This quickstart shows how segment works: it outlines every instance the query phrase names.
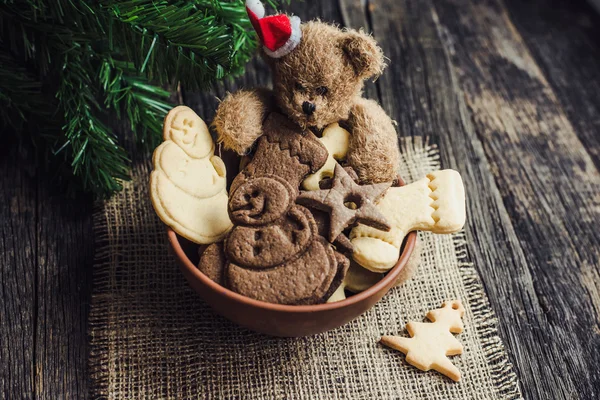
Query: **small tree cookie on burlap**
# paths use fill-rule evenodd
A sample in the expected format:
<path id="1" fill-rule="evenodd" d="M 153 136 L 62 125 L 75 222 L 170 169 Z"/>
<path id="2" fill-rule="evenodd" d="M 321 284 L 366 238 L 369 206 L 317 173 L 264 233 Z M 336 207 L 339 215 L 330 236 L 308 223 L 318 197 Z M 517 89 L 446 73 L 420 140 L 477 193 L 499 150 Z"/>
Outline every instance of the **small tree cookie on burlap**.
<path id="1" fill-rule="evenodd" d="M 461 376 L 460 372 L 446 356 L 462 354 L 463 346 L 453 335 L 453 333 L 461 333 L 464 328 L 461 318 L 464 314 L 464 308 L 459 300 L 443 303 L 441 308 L 429 312 L 426 317 L 433 323 L 427 323 L 410 321 L 406 326 L 410 338 L 395 336 L 383 336 L 380 341 L 383 344 L 406 354 L 406 362 L 424 371 L 433 369 L 447 376 L 455 381 L 459 381 Z"/>

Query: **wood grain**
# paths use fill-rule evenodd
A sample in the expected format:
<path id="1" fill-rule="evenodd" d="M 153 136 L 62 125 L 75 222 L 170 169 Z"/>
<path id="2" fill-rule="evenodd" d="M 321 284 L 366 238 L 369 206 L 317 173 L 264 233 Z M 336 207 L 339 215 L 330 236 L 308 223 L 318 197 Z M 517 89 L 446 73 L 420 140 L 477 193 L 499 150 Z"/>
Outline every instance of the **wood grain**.
<path id="1" fill-rule="evenodd" d="M 470 196 L 468 232 L 470 254 L 481 274 L 492 303 L 500 319 L 500 330 L 521 378 L 526 398 L 564 398 L 581 391 L 583 399 L 595 394 L 593 371 L 598 369 L 596 337 L 597 315 L 598 283 L 597 240 L 591 223 L 597 210 L 593 196 L 598 194 L 597 172 L 543 76 L 524 48 L 500 4 L 486 4 L 487 9 L 497 13 L 481 21 L 482 11 L 465 3 L 393 1 L 370 1 L 368 10 L 374 23 L 374 34 L 390 60 L 390 67 L 378 82 L 381 88 L 402 88 L 393 90 L 381 90 L 383 107 L 398 121 L 401 134 L 429 136 L 441 147 L 443 165 L 461 170 Z M 558 137 L 546 138 L 570 147 L 570 151 L 545 151 L 541 143 L 523 143 L 516 131 L 543 132 L 557 127 L 541 128 L 550 123 L 559 125 Z M 542 83 L 538 86 L 515 78 L 509 66 L 507 71 L 495 61 L 501 51 L 515 57 L 508 64 L 516 62 L 534 70 Z M 582 250 L 568 236 L 569 231 L 581 234 L 580 245 L 586 248 L 586 241 L 591 240 L 596 245 L 584 262 L 573 258 L 564 263 L 562 257 L 550 256 L 547 248 L 539 245 L 541 241 L 557 247 L 564 257 Z M 577 159 L 581 182 L 564 186 L 574 174 L 561 168 Z M 476 43 L 491 31 L 508 35 L 497 40 L 496 50 L 490 43 Z M 502 107 L 488 103 L 486 98 L 476 97 L 487 84 L 490 96 L 504 100 Z M 513 92 L 520 88 L 532 97 L 533 105 L 524 105 Z M 519 210 L 534 209 L 528 218 L 517 214 L 515 207 L 519 201 L 527 204 Z M 349 1 L 345 16 L 361 11 L 356 2 Z M 506 127 L 506 113 L 520 113 L 512 119 L 521 125 Z M 561 196 L 559 187 L 564 189 L 562 195 L 579 190 L 575 200 L 570 201 Z M 565 223 L 579 223 L 559 231 L 556 226 L 557 217 Z M 553 184 L 538 173 L 538 169 L 552 172 Z M 581 215 L 567 215 L 566 211 L 571 207 L 581 208 Z M 400 16 L 393 24 L 384 24 L 386 15 Z M 586 313 L 585 324 L 573 317 Z M 505 131 L 503 138 L 484 136 Z M 489 62 L 474 60 L 474 55 L 488 58 Z M 547 209 L 547 201 L 551 201 L 558 209 Z M 464 46 L 461 54 L 457 54 L 458 41 Z M 554 319 L 548 319 L 550 310 L 558 313 Z M 533 158 L 527 153 L 542 151 L 539 156 Z M 541 101 L 544 94 L 552 97 L 551 101 Z M 558 311 L 554 301 L 562 306 L 562 314 Z M 506 192 L 513 192 L 513 198 L 507 199 Z M 536 383 L 541 380 L 549 384 L 541 386 Z M 578 336 L 573 344 L 572 331 Z M 468 32 L 474 25 L 480 30 Z M 531 183 L 530 175 L 539 178 Z M 533 108 L 537 113 L 526 113 Z"/>
<path id="2" fill-rule="evenodd" d="M 3 199 L 0 203 L 0 237 L 0 254 L 1 258 L 0 273 L 0 376 L 2 387 L 2 398 L 24 398 L 31 397 L 34 392 L 35 360 L 36 305 L 34 295 L 37 282 L 35 257 L 36 204 L 36 187 L 29 182 L 25 172 L 14 168 L 12 164 L 14 158 L 9 159 L 5 151 L 0 168 L 0 195 Z"/>
<path id="3" fill-rule="evenodd" d="M 91 220 L 92 203 L 89 198 L 67 199 L 53 187 L 50 174 L 34 162 L 30 155 L 6 153 L 0 163 L 0 191 L 2 198 L 0 209 L 0 306 L 0 398 L 11 399 L 80 399 L 88 396 L 86 328 L 90 294 L 90 276 L 93 254 L 93 240 Z"/>
<path id="4" fill-rule="evenodd" d="M 531 281 L 528 285 L 535 295 L 520 317 L 521 326 L 511 334 L 526 339 L 522 344 L 526 353 L 514 352 L 523 382 L 524 391 L 531 396 L 542 397 L 550 393 L 552 398 L 567 398 L 578 392 L 582 399 L 599 397 L 600 379 L 597 373 L 600 356 L 600 336 L 596 333 L 600 321 L 598 294 L 600 285 L 600 234 L 594 224 L 600 216 L 600 174 L 579 138 L 544 74 L 537 65 L 501 3 L 493 0 L 474 3 L 446 0 L 435 0 L 433 9 L 434 17 L 459 86 L 463 92 L 477 136 L 481 142 L 516 235 L 515 245 L 521 247 Z M 509 299 L 511 304 L 514 296 L 501 297 L 491 295 L 498 308 Z M 503 323 L 505 331 L 514 328 L 507 318 Z M 496 246 L 497 242 L 488 242 L 487 246 Z"/>
<path id="5" fill-rule="evenodd" d="M 36 233 L 37 251 L 37 280 L 36 297 L 37 307 L 35 341 L 36 397 L 51 399 L 66 398 L 81 399 L 83 394 L 88 392 L 87 367 L 88 348 L 87 343 L 87 319 L 91 294 L 91 277 L 94 249 L 94 236 L 92 230 L 92 200 L 86 197 L 75 199 L 65 199 L 48 186 L 52 182 L 38 172 L 37 181 L 37 229 Z"/>
<path id="6" fill-rule="evenodd" d="M 558 98 L 583 145 L 590 154 L 597 168 L 600 168 L 600 73 L 600 38 L 600 12 L 596 12 L 587 1 L 554 1 L 550 7 L 547 1 L 539 0 L 530 1 L 506 0 L 506 6 L 511 19 L 520 33 L 524 42 Z"/>
<path id="7" fill-rule="evenodd" d="M 374 34 L 390 60 L 388 69 L 377 83 L 383 88 L 399 88 L 394 90 L 382 90 L 384 107 L 398 122 L 400 135 L 415 135 L 427 137 L 440 147 L 443 167 L 456 169 L 461 172 L 468 192 L 468 219 L 466 228 L 470 258 L 478 268 L 494 309 L 500 319 L 500 334 L 508 348 L 511 360 L 518 366 L 518 354 L 527 354 L 538 349 L 531 349 L 529 343 L 537 343 L 532 333 L 525 335 L 515 332 L 526 322 L 521 318 L 537 306 L 531 276 L 523 253 L 493 175 L 482 145 L 471 122 L 471 117 L 455 78 L 453 69 L 441 38 L 444 33 L 438 30 L 431 2 L 371 2 L 370 10 L 374 20 L 381 20 L 386 13 L 400 16 L 393 25 L 377 24 L 374 29 Z M 517 369 L 521 377 L 526 374 Z M 511 302 L 507 305 L 506 298 L 511 298 Z M 540 326 L 539 321 L 531 323 Z"/>

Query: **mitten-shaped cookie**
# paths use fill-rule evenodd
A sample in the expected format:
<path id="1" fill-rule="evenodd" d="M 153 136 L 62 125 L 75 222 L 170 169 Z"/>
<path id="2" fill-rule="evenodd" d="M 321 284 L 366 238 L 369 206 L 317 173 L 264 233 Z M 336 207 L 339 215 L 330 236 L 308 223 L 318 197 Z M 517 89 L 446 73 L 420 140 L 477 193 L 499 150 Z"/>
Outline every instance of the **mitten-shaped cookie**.
<path id="1" fill-rule="evenodd" d="M 460 174 L 453 170 L 443 170 L 431 173 L 421 180 L 405 186 L 390 188 L 376 205 L 378 210 L 387 220 L 391 226 L 391 230 L 387 232 L 363 225 L 358 225 L 351 231 L 350 236 L 354 251 L 353 259 L 366 268 L 374 272 L 384 272 L 392 268 L 398 260 L 403 239 L 410 231 L 417 230 L 430 231 L 436 233 L 453 233 L 461 230 L 465 222 L 465 197 L 464 188 Z"/>
<path id="2" fill-rule="evenodd" d="M 242 171 L 236 176 L 231 185 L 231 193 L 235 192 L 238 186 L 250 179 L 262 176 L 276 176 L 286 181 L 296 194 L 303 179 L 309 174 L 317 172 L 327 161 L 328 152 L 321 142 L 310 131 L 303 129 L 283 115 L 272 111 L 264 122 L 264 134 L 258 141 L 257 147 L 252 160 L 247 163 Z"/>
<path id="3" fill-rule="evenodd" d="M 227 212 L 226 170 L 222 160 L 214 154 L 214 144 L 204 121 L 188 107 L 178 106 L 169 112 L 164 122 L 164 141 L 155 151 L 153 157 L 154 170 L 151 174 L 150 183 L 151 198 L 156 212 L 162 221 L 182 236 L 196 243 L 203 244 L 213 243 L 222 239 L 232 226 Z"/>

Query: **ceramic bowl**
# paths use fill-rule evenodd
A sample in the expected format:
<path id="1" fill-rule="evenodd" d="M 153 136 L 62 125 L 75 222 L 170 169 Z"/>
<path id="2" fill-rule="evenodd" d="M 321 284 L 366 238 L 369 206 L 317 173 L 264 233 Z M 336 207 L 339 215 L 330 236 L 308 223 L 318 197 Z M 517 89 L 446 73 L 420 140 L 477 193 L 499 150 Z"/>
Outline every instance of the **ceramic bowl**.
<path id="1" fill-rule="evenodd" d="M 399 275 L 406 264 L 414 248 L 417 238 L 416 232 L 412 232 L 406 237 L 398 262 L 378 283 L 366 290 L 338 302 L 313 305 L 281 305 L 255 300 L 239 294 L 217 284 L 197 269 L 196 265 L 198 257 L 197 252 L 198 246 L 192 244 L 169 229 L 168 236 L 171 246 L 184 274 L 192 288 L 219 314 L 235 323 L 257 332 L 275 336 L 294 337 L 313 335 L 338 327 L 356 318 L 369 309 L 385 295 L 394 285 Z"/>

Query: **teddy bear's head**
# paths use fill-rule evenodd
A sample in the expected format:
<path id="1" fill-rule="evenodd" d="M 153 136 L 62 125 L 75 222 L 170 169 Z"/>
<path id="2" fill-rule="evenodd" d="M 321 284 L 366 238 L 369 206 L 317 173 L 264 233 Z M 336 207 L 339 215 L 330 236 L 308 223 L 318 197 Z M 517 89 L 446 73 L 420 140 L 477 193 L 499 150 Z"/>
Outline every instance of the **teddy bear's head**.
<path id="1" fill-rule="evenodd" d="M 274 92 L 278 106 L 290 118 L 303 127 L 316 127 L 320 129 L 330 124 L 347 118 L 355 97 L 360 95 L 365 80 L 379 75 L 385 66 L 382 52 L 372 37 L 362 32 L 349 29 L 344 30 L 317 20 L 301 24 L 301 39 L 294 49 L 282 57 L 274 58 L 263 51 L 263 56 L 271 68 L 273 75 Z"/>

